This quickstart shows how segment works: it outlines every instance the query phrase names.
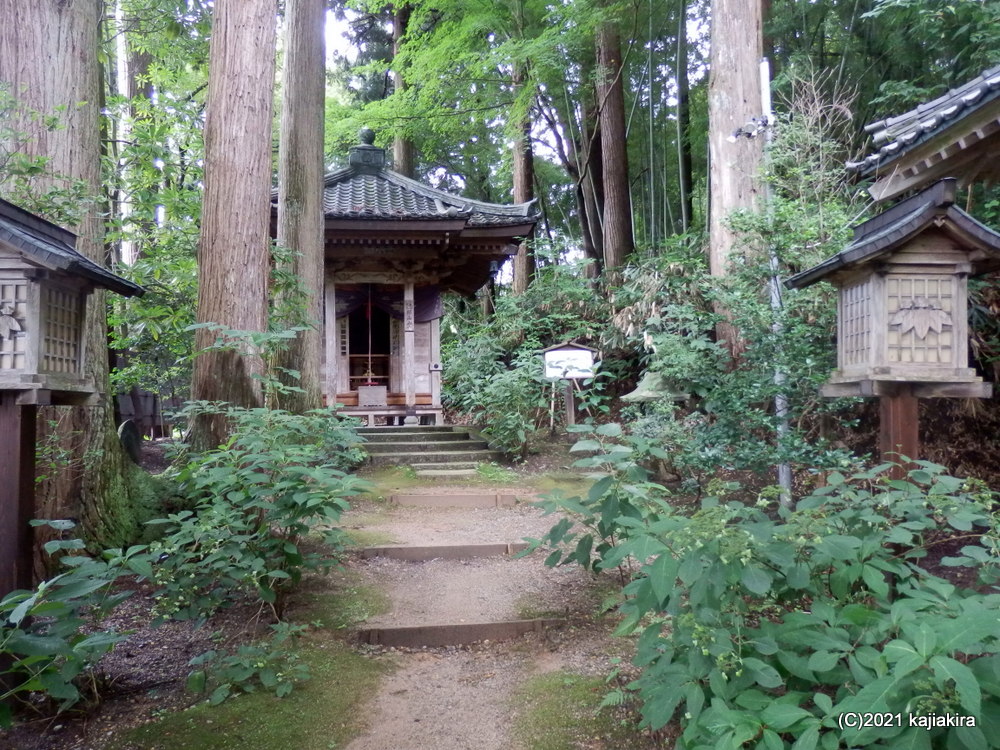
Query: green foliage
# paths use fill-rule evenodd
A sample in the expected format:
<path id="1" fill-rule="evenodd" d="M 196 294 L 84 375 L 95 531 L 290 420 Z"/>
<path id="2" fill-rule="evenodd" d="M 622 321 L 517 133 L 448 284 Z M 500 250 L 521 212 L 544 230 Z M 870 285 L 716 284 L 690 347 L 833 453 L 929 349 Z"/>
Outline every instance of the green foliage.
<path id="1" fill-rule="evenodd" d="M 132 592 L 113 589 L 115 582 L 122 576 L 141 568 L 142 547 L 136 546 L 124 551 L 107 551 L 101 560 L 81 554 L 85 544 L 79 539 L 52 540 L 44 546 L 49 555 L 59 553 L 65 572 L 41 583 L 32 591 L 14 591 L 0 600 L 0 728 L 11 724 L 11 699 L 29 693 L 41 694 L 56 702 L 60 711 L 76 704 L 87 694 L 96 693 L 92 670 L 97 661 L 123 639 L 123 635 L 93 629 L 94 625 Z M 75 525 L 68 521 L 35 521 L 33 526 L 46 525 L 60 532 L 70 531 Z"/>
<path id="2" fill-rule="evenodd" d="M 541 349 L 571 340 L 585 342 L 596 336 L 602 327 L 601 318 L 607 316 L 608 306 L 593 290 L 584 275 L 585 264 L 543 265 L 527 293 L 515 295 L 505 291 L 497 297 L 495 313 L 485 320 L 461 301 L 449 306 L 442 330 L 442 358 L 446 364 L 441 399 L 449 407 L 472 417 L 493 445 L 511 455 L 525 457 L 531 438 L 547 420 L 552 383 L 544 377 Z M 593 415 L 608 411 L 603 379 L 598 378 L 584 384 L 577 402 Z"/>
<path id="3" fill-rule="evenodd" d="M 47 133 L 61 128 L 58 113 L 44 113 L 25 109 L 8 83 L 0 80 L 0 194 L 26 210 L 39 214 L 58 224 L 77 225 L 95 201 L 85 181 L 72 179 L 66 175 L 54 173 L 49 166 L 49 159 L 29 154 L 32 142 L 44 137 Z M 11 121 L 21 123 L 16 128 Z"/>
<path id="4" fill-rule="evenodd" d="M 260 688 L 274 693 L 275 697 L 282 698 L 291 692 L 295 683 L 309 678 L 309 669 L 293 647 L 294 641 L 306 631 L 307 627 L 284 622 L 271 625 L 272 633 L 270 640 L 240 645 L 234 653 L 222 653 L 212 650 L 204 653 L 191 660 L 190 665 L 203 668 L 190 672 L 186 685 L 191 692 L 205 693 L 211 683 L 215 685 L 207 701 L 213 705 L 218 705 L 236 692 L 251 693 Z"/>
<path id="5" fill-rule="evenodd" d="M 937 747 L 960 748 L 1000 747 L 1000 641 L 995 614 L 1000 595 L 959 588 L 920 566 L 929 549 L 951 537 L 964 541 L 960 556 L 942 559 L 944 565 L 966 565 L 976 570 L 981 584 L 995 584 L 1000 576 L 1000 533 L 990 494 L 944 473 L 942 468 L 923 461 L 905 480 L 886 480 L 883 466 L 848 477 L 831 472 L 827 483 L 790 509 L 777 508 L 766 495 L 749 504 L 721 495 L 704 499 L 699 507 L 683 513 L 671 506 L 669 492 L 652 481 L 640 463 L 657 449 L 586 439 L 574 450 L 598 453 L 589 463 L 603 465 L 607 472 L 584 497 L 547 499 L 542 505 L 582 522 L 586 531 L 573 533 L 569 519 L 558 522 L 543 541 L 555 547 L 548 564 L 576 562 L 602 571 L 624 566 L 631 572 L 622 593 L 620 633 L 638 635 L 635 663 L 643 671 L 630 687 L 641 698 L 644 723 L 656 730 L 679 716 L 684 731 L 678 747 L 693 748 Z M 906 715 L 957 714 L 976 717 L 976 728 L 912 728 Z M 878 727 L 839 726 L 837 717 L 851 712 L 902 715 Z M 604 436 L 617 437 L 609 424 Z"/>
<path id="6" fill-rule="evenodd" d="M 236 595 L 249 595 L 272 607 L 280 618 L 287 589 L 301 578 L 302 572 L 331 566 L 332 560 L 327 553 L 304 544 L 306 535 L 315 531 L 333 551 L 341 546 L 341 531 L 335 526 L 347 503 L 345 498 L 363 489 L 363 483 L 345 472 L 365 456 L 352 424 L 323 409 L 300 416 L 269 409 L 239 409 L 230 407 L 221 411 L 234 424 L 233 437 L 222 447 L 193 457 L 177 476 L 181 489 L 195 506 L 150 523 L 164 526 L 164 536 L 150 547 L 150 566 L 146 574 L 161 587 L 157 596 L 160 615 L 183 619 L 203 619 Z M 191 404 L 187 413 L 218 413 L 216 405 Z"/>

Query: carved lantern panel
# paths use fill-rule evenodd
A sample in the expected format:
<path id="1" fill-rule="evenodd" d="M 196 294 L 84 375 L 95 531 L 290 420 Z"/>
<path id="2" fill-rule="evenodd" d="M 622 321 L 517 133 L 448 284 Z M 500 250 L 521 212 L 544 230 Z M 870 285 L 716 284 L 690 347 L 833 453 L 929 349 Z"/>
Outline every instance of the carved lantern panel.
<path id="1" fill-rule="evenodd" d="M 876 267 L 866 267 L 843 278 L 838 292 L 838 369 L 831 378 L 831 383 L 876 380 L 947 382 L 979 382 L 975 372 L 967 366 L 968 356 L 966 313 L 968 265 L 965 255 L 940 247 L 933 259 L 915 251 L 900 251 Z"/>
<path id="2" fill-rule="evenodd" d="M 18 390 L 44 389 L 49 390 L 91 390 L 93 385 L 85 382 L 83 375 L 84 350 L 83 339 L 83 326 L 86 298 L 90 286 L 68 279 L 62 280 L 24 264 L 19 269 L 8 259 L 0 259 L 0 344 L 0 388 Z"/>

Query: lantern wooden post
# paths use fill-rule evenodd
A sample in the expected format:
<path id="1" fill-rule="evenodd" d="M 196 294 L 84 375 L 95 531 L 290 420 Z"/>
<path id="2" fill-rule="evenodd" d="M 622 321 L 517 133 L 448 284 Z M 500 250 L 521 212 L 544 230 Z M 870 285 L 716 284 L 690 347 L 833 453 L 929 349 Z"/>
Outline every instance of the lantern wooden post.
<path id="1" fill-rule="evenodd" d="M 900 458 L 917 459 L 920 454 L 918 409 L 919 401 L 910 386 L 902 385 L 894 393 L 880 396 L 880 421 L 879 444 L 880 459 L 885 462 L 891 462 L 895 464 L 889 473 L 892 478 L 903 478 L 911 465 L 902 463 Z"/>
<path id="2" fill-rule="evenodd" d="M 32 587 L 32 531 L 29 523 L 34 516 L 34 483 L 35 477 L 36 405 L 18 405 L 18 391 L 2 390 L 0 394 L 0 455 L 0 596 L 16 589 L 26 589 Z"/>

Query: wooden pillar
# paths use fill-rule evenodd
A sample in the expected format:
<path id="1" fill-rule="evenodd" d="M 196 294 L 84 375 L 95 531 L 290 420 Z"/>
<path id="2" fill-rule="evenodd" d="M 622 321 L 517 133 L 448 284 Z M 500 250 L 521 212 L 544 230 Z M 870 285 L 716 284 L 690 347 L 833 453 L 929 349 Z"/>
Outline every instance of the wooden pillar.
<path id="1" fill-rule="evenodd" d="M 404 314 L 403 345 L 403 374 L 405 394 L 405 403 L 408 412 L 415 407 L 416 398 L 415 389 L 415 335 L 414 282 L 404 282 Z"/>
<path id="2" fill-rule="evenodd" d="M 436 318 L 430 321 L 430 363 L 433 369 L 430 371 L 430 375 L 432 399 L 432 405 L 436 408 L 441 407 L 441 376 L 442 372 L 440 368 L 441 362 L 440 335 L 440 318 Z"/>
<path id="3" fill-rule="evenodd" d="M 324 295 L 324 364 L 323 387 L 327 405 L 332 406 L 336 403 L 338 390 L 338 369 L 340 357 L 338 330 L 336 314 L 336 298 L 334 281 L 332 275 L 326 274 L 325 278 Z"/>
<path id="4" fill-rule="evenodd" d="M 879 440 L 880 460 L 885 461 L 899 461 L 901 456 L 914 460 L 920 458 L 918 407 L 918 398 L 912 394 L 912 386 L 901 384 L 893 394 L 880 396 L 880 427 Z M 894 468 L 889 474 L 894 478 L 903 478 L 911 465 L 902 465 Z"/>
<path id="5" fill-rule="evenodd" d="M 18 391 L 0 391 L 0 598 L 15 589 L 27 589 L 32 587 L 32 530 L 29 524 L 34 514 L 34 497 L 36 422 L 37 407 L 33 405 L 20 406 L 17 402 Z"/>
<path id="6" fill-rule="evenodd" d="M 567 379 L 563 381 L 565 413 L 566 426 L 576 426 L 576 403 L 573 380 Z"/>

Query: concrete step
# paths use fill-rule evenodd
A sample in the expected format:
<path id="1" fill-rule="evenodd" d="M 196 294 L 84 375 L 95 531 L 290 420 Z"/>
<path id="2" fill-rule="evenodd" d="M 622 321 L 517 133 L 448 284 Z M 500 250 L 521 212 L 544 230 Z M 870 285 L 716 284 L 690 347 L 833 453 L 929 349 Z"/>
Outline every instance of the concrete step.
<path id="1" fill-rule="evenodd" d="M 527 543 L 501 543 L 415 546 L 398 545 L 361 548 L 359 554 L 364 559 L 379 557 L 414 562 L 420 562 L 439 559 L 446 560 L 463 560 L 483 557 L 502 556 L 509 556 L 527 549 Z"/>
<path id="2" fill-rule="evenodd" d="M 473 461 L 448 461 L 446 462 L 414 462 L 410 464 L 411 468 L 418 470 L 455 469 L 469 469 L 476 470 L 480 463 Z"/>
<path id="3" fill-rule="evenodd" d="M 411 432 L 383 432 L 361 433 L 369 447 L 386 443 L 408 443 L 432 441 L 437 442 L 452 442 L 472 439 L 467 432 L 455 431 Z"/>
<path id="4" fill-rule="evenodd" d="M 417 425 L 413 426 L 387 426 L 361 427 L 357 428 L 357 432 L 362 435 L 377 434 L 397 434 L 424 433 L 428 434 L 435 433 L 463 432 L 462 428 L 449 425 Z"/>
<path id="5" fill-rule="evenodd" d="M 475 451 L 488 449 L 488 442 L 481 440 L 464 439 L 466 440 L 426 440 L 419 442 L 386 441 L 366 444 L 365 448 L 370 454 L 405 453 L 425 452 L 430 453 L 445 451 L 451 452 L 462 451 Z"/>
<path id="6" fill-rule="evenodd" d="M 473 477 L 477 475 L 476 469 L 460 468 L 458 469 L 416 469 L 415 473 L 418 477 L 435 478 L 439 478 L 443 479 L 452 478 Z"/>
<path id="7" fill-rule="evenodd" d="M 548 629 L 560 627 L 565 624 L 565 620 L 558 618 L 539 618 L 537 619 L 478 623 L 438 624 L 413 626 L 375 627 L 358 630 L 359 636 L 363 643 L 388 647 L 419 648 L 424 646 L 435 647 L 466 644 L 487 640 L 494 641 L 511 640 L 532 632 L 542 632 Z"/>
<path id="8" fill-rule="evenodd" d="M 479 508 L 514 507 L 520 497 L 530 500 L 538 499 L 531 493 L 514 490 L 488 491 L 416 493 L 405 493 L 395 494 L 390 497 L 390 503 L 408 506 L 442 508 Z"/>
<path id="9" fill-rule="evenodd" d="M 441 450 L 416 452 L 410 451 L 399 451 L 391 453 L 369 453 L 369 464 L 375 466 L 410 466 L 415 462 L 431 462 L 442 463 L 454 461 L 480 463 L 495 462 L 502 461 L 502 454 L 496 451 L 482 450 L 448 451 Z"/>

